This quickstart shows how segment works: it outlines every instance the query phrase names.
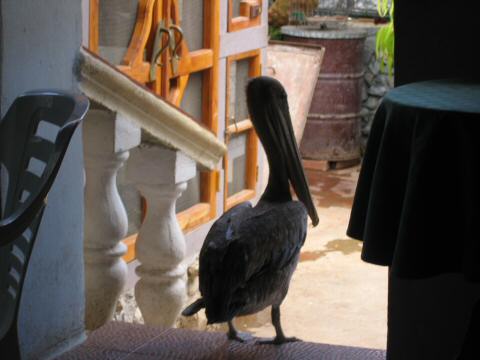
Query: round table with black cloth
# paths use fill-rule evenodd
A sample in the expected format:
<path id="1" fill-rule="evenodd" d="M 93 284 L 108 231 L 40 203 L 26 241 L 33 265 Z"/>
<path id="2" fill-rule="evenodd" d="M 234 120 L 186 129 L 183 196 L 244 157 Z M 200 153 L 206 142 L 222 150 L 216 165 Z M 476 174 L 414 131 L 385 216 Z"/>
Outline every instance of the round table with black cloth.
<path id="1" fill-rule="evenodd" d="M 352 237 L 364 241 L 362 259 L 371 263 L 389 266 L 393 275 L 406 278 L 423 278 L 443 273 L 460 272 L 469 280 L 480 281 L 480 84 L 461 80 L 450 79 L 413 83 L 395 88 L 385 96 L 376 114 L 372 127 L 357 187 L 347 234 Z"/>
<path id="2" fill-rule="evenodd" d="M 480 83 L 456 79 L 413 83 L 395 88 L 385 96 L 375 116 L 360 174 L 347 233 L 351 237 L 364 241 L 361 259 L 374 264 L 389 266 L 391 275 L 402 278 L 420 279 L 447 273 L 462 273 L 467 280 L 478 282 L 480 278 Z M 480 300 L 474 308 L 459 360 L 480 358 L 478 342 L 480 335 Z"/>

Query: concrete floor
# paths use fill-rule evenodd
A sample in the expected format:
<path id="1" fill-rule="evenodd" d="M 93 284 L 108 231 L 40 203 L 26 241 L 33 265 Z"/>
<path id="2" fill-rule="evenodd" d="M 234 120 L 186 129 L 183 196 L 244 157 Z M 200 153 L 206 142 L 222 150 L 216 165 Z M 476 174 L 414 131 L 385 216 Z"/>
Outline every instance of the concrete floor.
<path id="1" fill-rule="evenodd" d="M 323 172 L 309 172 L 310 187 L 315 200 L 321 223 L 315 228 L 310 228 L 301 256 L 301 260 L 291 282 L 290 290 L 281 308 L 281 316 L 283 328 L 287 336 L 295 336 L 306 341 L 332 344 L 385 349 L 387 328 L 387 268 L 376 266 L 362 262 L 360 258 L 362 243 L 348 238 L 345 234 L 358 175 L 359 167 Z M 270 321 L 270 309 L 254 315 L 236 319 L 238 330 L 247 331 L 257 336 L 273 336 L 274 331 Z"/>

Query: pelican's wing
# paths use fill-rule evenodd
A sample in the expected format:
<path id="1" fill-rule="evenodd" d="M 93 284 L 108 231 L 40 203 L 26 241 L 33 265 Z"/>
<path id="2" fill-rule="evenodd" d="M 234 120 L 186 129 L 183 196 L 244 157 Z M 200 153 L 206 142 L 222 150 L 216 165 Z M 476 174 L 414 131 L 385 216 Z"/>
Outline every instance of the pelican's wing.
<path id="1" fill-rule="evenodd" d="M 242 222 L 238 228 L 232 248 L 228 255 L 228 262 L 235 264 L 238 272 L 234 278 L 241 284 L 249 281 L 253 277 L 258 276 L 267 271 L 275 271 L 280 270 L 290 263 L 293 257 L 297 256 L 305 240 L 307 227 L 307 213 L 303 203 L 292 201 L 280 205 L 269 207 Z"/>
<path id="2" fill-rule="evenodd" d="M 224 265 L 222 265 L 232 243 L 233 238 L 233 234 L 252 209 L 251 202 L 244 202 L 232 208 L 223 214 L 212 226 L 206 237 L 200 253 L 200 267 L 199 271 L 200 285 L 200 291 L 205 297 L 205 292 L 209 292 L 207 289 L 212 287 L 212 283 L 217 277 L 218 272 L 221 271 Z"/>

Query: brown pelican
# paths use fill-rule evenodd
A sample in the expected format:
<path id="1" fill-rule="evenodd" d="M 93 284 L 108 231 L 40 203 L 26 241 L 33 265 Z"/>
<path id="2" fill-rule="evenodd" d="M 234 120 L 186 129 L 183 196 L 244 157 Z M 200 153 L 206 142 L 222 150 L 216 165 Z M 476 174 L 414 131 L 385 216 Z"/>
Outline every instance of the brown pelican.
<path id="1" fill-rule="evenodd" d="M 207 236 L 201 250 L 199 259 L 200 265 L 199 277 L 201 298 L 190 305 L 181 313 L 187 317 L 205 307 L 208 323 L 228 322 L 228 338 L 243 341 L 233 324 L 232 319 L 237 316 L 252 314 L 272 305 L 271 318 L 276 331 L 276 336 L 273 340 L 260 342 L 278 344 L 298 340 L 284 336 L 280 322 L 280 306 L 287 293 L 290 280 L 298 262 L 300 250 L 305 240 L 307 228 L 307 214 L 315 227 L 318 223 L 318 216 L 310 194 L 294 135 L 289 112 L 286 92 L 276 79 L 265 77 L 259 77 L 250 81 L 247 87 L 247 103 L 252 122 L 266 152 L 270 170 L 268 184 L 258 203 L 254 208 L 250 202 L 241 203 L 225 213 L 214 223 Z M 300 202 L 292 200 L 289 181 L 295 191 Z"/>

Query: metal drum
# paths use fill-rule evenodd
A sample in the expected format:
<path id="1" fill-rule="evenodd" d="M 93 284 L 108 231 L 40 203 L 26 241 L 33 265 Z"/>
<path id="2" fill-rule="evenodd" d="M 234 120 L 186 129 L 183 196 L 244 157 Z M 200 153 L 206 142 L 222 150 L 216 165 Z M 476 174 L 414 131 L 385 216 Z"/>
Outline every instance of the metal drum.
<path id="1" fill-rule="evenodd" d="M 360 116 L 363 80 L 363 55 L 366 32 L 355 28 L 322 29 L 317 25 L 309 25 L 305 26 L 285 26 L 281 28 L 285 40 L 303 43 L 320 45 L 325 47 L 325 54 L 311 106 L 300 149 L 303 158 L 311 160 L 325 160 L 334 162 L 354 160 L 360 158 Z"/>

